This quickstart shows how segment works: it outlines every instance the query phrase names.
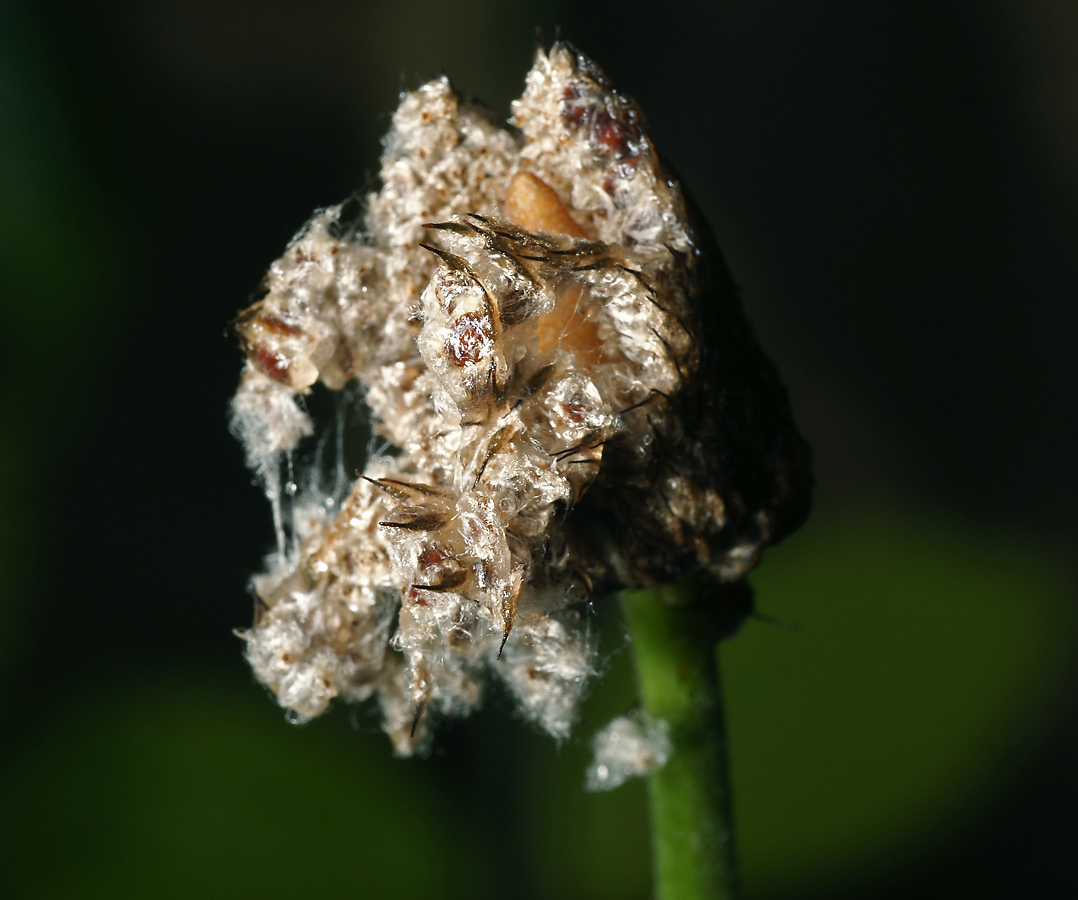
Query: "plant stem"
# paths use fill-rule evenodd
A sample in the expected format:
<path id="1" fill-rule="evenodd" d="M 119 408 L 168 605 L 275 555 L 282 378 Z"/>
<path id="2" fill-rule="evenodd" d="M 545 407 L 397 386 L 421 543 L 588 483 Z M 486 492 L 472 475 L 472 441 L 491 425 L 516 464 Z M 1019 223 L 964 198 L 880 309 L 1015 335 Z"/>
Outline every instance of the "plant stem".
<path id="1" fill-rule="evenodd" d="M 621 597 L 632 639 L 636 671 L 643 710 L 652 717 L 667 721 L 674 750 L 667 764 L 649 776 L 649 796 L 656 900 L 735 900 L 740 896 L 723 709 L 713 633 L 692 603 L 694 590 L 690 581 L 654 590 L 623 591 Z"/>

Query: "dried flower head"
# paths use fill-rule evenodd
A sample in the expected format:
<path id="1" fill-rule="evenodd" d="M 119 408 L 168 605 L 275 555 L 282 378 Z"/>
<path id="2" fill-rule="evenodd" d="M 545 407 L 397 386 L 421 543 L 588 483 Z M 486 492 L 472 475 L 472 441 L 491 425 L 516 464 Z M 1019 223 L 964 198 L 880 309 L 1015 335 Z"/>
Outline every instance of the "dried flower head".
<path id="1" fill-rule="evenodd" d="M 320 714 L 335 696 L 358 701 L 377 696 L 392 744 L 403 755 L 426 746 L 436 717 L 474 710 L 491 675 L 503 683 L 525 716 L 559 739 L 567 735 L 595 662 L 595 649 L 578 606 L 596 593 L 668 581 L 693 569 L 717 587 L 711 603 L 725 604 L 718 587 L 741 580 L 766 546 L 797 525 L 808 507 L 807 448 L 794 428 L 781 384 L 747 328 L 723 262 L 688 213 L 686 197 L 655 154 L 636 103 L 615 91 L 595 64 L 566 44 L 538 54 L 507 130 L 440 78 L 404 95 L 385 140 L 380 191 L 367 197 L 360 228 L 343 204 L 318 212 L 269 270 L 265 296 L 235 321 L 247 361 L 233 407 L 233 428 L 274 504 L 279 548 L 253 583 L 261 611 L 243 638 L 256 675 L 301 719 Z M 347 493 L 291 476 L 292 454 L 315 429 L 301 399 L 317 381 L 338 391 L 354 379 L 359 383 L 384 449 L 371 455 Z"/>

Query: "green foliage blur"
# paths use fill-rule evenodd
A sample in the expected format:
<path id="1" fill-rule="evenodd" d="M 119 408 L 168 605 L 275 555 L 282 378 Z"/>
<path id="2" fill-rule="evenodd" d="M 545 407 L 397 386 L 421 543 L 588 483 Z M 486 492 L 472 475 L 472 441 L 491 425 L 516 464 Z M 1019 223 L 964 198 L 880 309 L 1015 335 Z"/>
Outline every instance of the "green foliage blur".
<path id="1" fill-rule="evenodd" d="M 1066 895 L 1078 804 L 1074 544 L 1075 469 L 1074 273 L 1064 252 L 1078 232 L 1078 17 L 1049 2 L 972 11 L 964 4 L 826 3 L 810 15 L 794 2 L 685 6 L 457 4 L 380 5 L 225 1 L 112 6 L 63 14 L 50 3 L 0 5 L 0 369 L 8 411 L 0 454 L 0 785 L 5 897 L 242 897 L 647 898 L 650 889 L 645 797 L 639 782 L 602 795 L 582 792 L 590 733 L 635 703 L 626 637 L 613 599 L 593 604 L 605 664 L 575 737 L 561 747 L 523 727 L 497 695 L 478 718 L 446 725 L 432 760 L 395 760 L 370 710 L 343 710 L 295 728 L 247 672 L 231 630 L 250 621 L 244 585 L 270 543 L 269 515 L 226 431 L 225 407 L 241 364 L 225 326 L 311 208 L 344 198 L 370 173 L 399 86 L 443 69 L 502 113 L 521 87 L 539 24 L 547 41 L 557 25 L 642 103 L 657 143 L 710 214 L 764 343 L 774 353 L 819 460 L 818 506 L 806 529 L 770 551 L 752 577 L 759 613 L 721 650 L 744 878 L 750 899 Z"/>

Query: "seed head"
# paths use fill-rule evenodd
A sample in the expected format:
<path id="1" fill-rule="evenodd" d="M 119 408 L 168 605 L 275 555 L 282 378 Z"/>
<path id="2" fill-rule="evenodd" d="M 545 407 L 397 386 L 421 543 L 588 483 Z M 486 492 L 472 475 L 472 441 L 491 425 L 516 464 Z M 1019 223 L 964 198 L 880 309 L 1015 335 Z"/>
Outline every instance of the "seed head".
<path id="1" fill-rule="evenodd" d="M 808 452 L 791 419 L 782 385 L 748 329 L 724 265 L 652 147 L 641 112 L 586 57 L 563 43 L 537 56 L 507 130 L 440 78 L 404 95 L 385 140 L 380 190 L 368 196 L 358 223 L 344 204 L 319 211 L 268 271 L 265 296 L 235 321 L 247 362 L 233 404 L 233 426 L 274 504 L 279 546 L 253 584 L 260 612 L 243 636 L 255 675 L 300 719 L 320 714 L 335 696 L 356 702 L 377 696 L 388 735 L 402 755 L 427 747 L 433 720 L 474 710 L 490 678 L 501 680 L 523 715 L 559 739 L 568 734 L 595 662 L 595 647 L 580 607 L 591 596 L 624 587 L 666 582 L 692 569 L 716 588 L 711 603 L 723 605 L 721 586 L 741 580 L 766 546 L 797 525 L 808 508 Z M 343 493 L 313 477 L 292 479 L 293 453 L 315 429 L 301 399 L 318 382 L 335 391 L 357 382 L 383 445 Z"/>

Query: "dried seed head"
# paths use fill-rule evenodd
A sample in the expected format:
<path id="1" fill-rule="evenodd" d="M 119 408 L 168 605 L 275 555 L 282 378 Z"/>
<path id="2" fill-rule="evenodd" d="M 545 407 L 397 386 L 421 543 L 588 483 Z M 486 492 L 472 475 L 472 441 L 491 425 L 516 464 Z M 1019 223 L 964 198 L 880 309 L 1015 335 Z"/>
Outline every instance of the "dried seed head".
<path id="1" fill-rule="evenodd" d="M 233 406 L 233 426 L 274 504 L 279 546 L 254 584 L 263 611 L 244 637 L 255 674 L 299 717 L 318 715 L 336 695 L 355 701 L 377 695 L 393 746 L 404 754 L 426 747 L 436 715 L 461 715 L 476 707 L 491 673 L 502 680 L 524 715 L 558 738 L 567 735 L 594 664 L 595 648 L 576 605 L 598 592 L 670 580 L 691 569 L 718 586 L 737 581 L 754 565 L 762 548 L 798 525 L 808 506 L 808 450 L 794 427 L 781 384 L 750 333 L 723 262 L 687 209 L 685 197 L 651 148 L 641 113 L 590 61 L 565 44 L 537 56 L 508 131 L 439 78 L 404 96 L 385 141 L 380 191 L 369 196 L 359 232 L 339 205 L 317 213 L 266 275 L 267 296 L 238 317 L 235 327 L 248 361 Z M 291 478 L 292 453 L 314 427 L 297 398 L 318 382 L 337 390 L 357 379 L 389 455 L 372 456 L 345 497 L 310 476 L 299 485 Z"/>

